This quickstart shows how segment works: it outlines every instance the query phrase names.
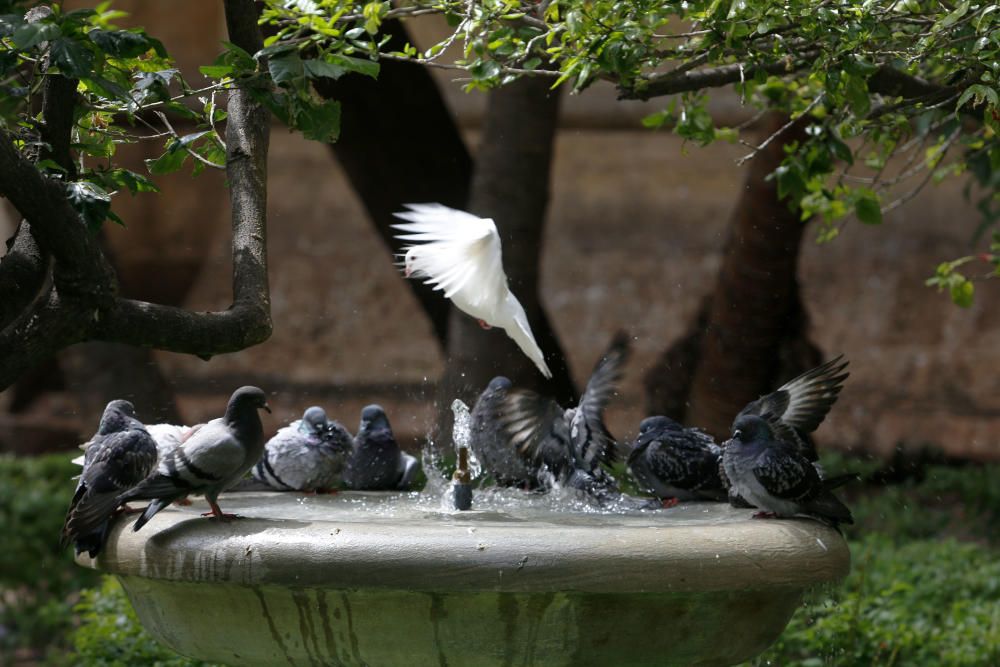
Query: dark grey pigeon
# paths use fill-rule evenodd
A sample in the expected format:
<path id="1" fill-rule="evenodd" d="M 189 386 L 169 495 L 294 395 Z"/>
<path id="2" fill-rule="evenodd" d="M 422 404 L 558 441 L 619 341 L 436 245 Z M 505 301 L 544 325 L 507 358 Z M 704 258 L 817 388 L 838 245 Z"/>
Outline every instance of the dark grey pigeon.
<path id="1" fill-rule="evenodd" d="M 816 461 L 818 456 L 809 435 L 817 429 L 837 399 L 844 381 L 850 374 L 843 371 L 849 364 L 841 356 L 810 370 L 782 385 L 779 389 L 748 404 L 736 417 L 752 415 L 764 418 L 770 425 L 776 438 L 794 446 L 810 461 Z"/>
<path id="2" fill-rule="evenodd" d="M 508 438 L 501 425 L 503 417 L 504 403 L 511 388 L 511 380 L 502 376 L 497 376 L 491 380 L 488 386 L 479 396 L 470 415 L 470 447 L 480 462 L 484 470 L 488 472 L 498 484 L 506 486 L 532 486 L 537 483 L 537 473 L 534 466 L 511 446 Z"/>
<path id="3" fill-rule="evenodd" d="M 611 465 L 616 459 L 616 443 L 603 421 L 604 408 L 616 392 L 629 351 L 628 337 L 623 333 L 618 333 L 596 366 L 577 407 L 565 409 L 552 399 L 524 389 L 508 389 L 498 403 L 496 413 L 502 437 L 495 438 L 492 444 L 502 448 L 500 452 L 483 458 L 502 461 L 512 451 L 527 464 L 528 478 L 515 481 L 529 487 L 539 484 L 539 475 L 546 470 L 561 481 L 583 478 L 597 480 L 600 485 L 615 483 L 612 477 L 596 472 L 601 464 Z"/>
<path id="4" fill-rule="evenodd" d="M 734 492 L 740 497 L 761 510 L 754 517 L 774 517 L 809 516 L 835 527 L 842 523 L 854 523 L 850 510 L 834 496 L 830 490 L 843 482 L 844 478 L 824 480 L 818 467 L 801 453 L 797 443 L 790 443 L 778 438 L 770 421 L 755 415 L 743 415 L 736 418 L 733 428 L 733 438 L 724 444 L 723 465 Z"/>
<path id="5" fill-rule="evenodd" d="M 210 421 L 196 430 L 177 448 L 164 457 L 158 464 L 156 471 L 136 487 L 119 498 L 120 502 L 143 499 L 152 500 L 133 527 L 137 532 L 157 513 L 173 501 L 191 495 L 204 495 L 212 510 L 210 514 L 222 520 L 236 517 L 222 512 L 217 503 L 218 495 L 236 484 L 261 457 L 264 445 L 263 432 L 258 409 L 270 411 L 263 391 L 257 387 L 245 386 L 235 391 L 230 399 L 224 416 Z"/>
<path id="6" fill-rule="evenodd" d="M 312 406 L 304 412 L 302 418 L 281 429 L 266 443 L 263 455 L 253 469 L 253 477 L 278 490 L 293 490 L 310 492 L 335 490 L 340 486 L 347 461 L 352 451 L 352 437 L 340 423 L 329 420 L 322 407 Z"/>
<path id="7" fill-rule="evenodd" d="M 420 467 L 418 460 L 402 451 L 395 440 L 389 421 L 383 409 L 378 405 L 368 405 L 362 411 L 360 425 L 354 440 L 353 452 L 348 464 L 345 479 L 350 488 L 357 490 L 404 490 L 410 487 Z"/>
<path id="8" fill-rule="evenodd" d="M 77 555 L 85 551 L 95 558 L 103 547 L 111 520 L 120 504 L 119 496 L 134 487 L 147 477 L 154 468 L 157 457 L 156 443 L 135 416 L 134 406 L 129 401 L 115 400 L 106 406 L 97 432 L 87 445 L 82 472 L 63 525 L 61 541 L 62 546 L 74 541 Z"/>
<path id="9" fill-rule="evenodd" d="M 695 428 L 686 428 L 666 416 L 653 416 L 642 420 L 640 430 L 627 461 L 628 469 L 639 485 L 662 500 L 668 507 L 682 500 L 726 500 L 727 494 L 720 476 L 720 463 L 722 451 L 711 436 Z"/>

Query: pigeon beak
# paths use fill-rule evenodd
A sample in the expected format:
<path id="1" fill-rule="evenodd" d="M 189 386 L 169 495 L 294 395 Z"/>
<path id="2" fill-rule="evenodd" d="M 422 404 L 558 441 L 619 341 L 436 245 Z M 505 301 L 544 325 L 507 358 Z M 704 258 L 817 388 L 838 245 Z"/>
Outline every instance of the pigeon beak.
<path id="1" fill-rule="evenodd" d="M 265 410 L 270 414 L 272 413 L 272 411 L 269 405 L 265 402 L 262 407 Z"/>

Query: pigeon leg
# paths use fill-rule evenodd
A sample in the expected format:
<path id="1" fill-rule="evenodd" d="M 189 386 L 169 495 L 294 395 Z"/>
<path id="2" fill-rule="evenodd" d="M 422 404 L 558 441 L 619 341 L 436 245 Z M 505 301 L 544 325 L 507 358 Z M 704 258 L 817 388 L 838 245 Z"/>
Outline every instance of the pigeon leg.
<path id="1" fill-rule="evenodd" d="M 485 330 L 488 330 L 492 328 L 492 325 L 491 325 L 484 320 L 482 319 L 477 319 L 477 321 L 480 327 Z"/>
<path id="2" fill-rule="evenodd" d="M 181 506 L 188 506 L 192 504 L 192 502 L 189 497 L 184 497 L 174 501 L 174 505 Z"/>
<path id="3" fill-rule="evenodd" d="M 666 498 L 662 499 L 662 507 L 665 509 L 671 508 L 677 506 L 679 503 L 679 499 L 675 497 Z"/>
<path id="4" fill-rule="evenodd" d="M 212 509 L 211 512 L 202 513 L 201 516 L 213 516 L 224 522 L 233 519 L 240 518 L 235 514 L 229 514 L 222 512 L 218 505 L 215 501 L 208 499 L 208 501 Z"/>
<path id="5" fill-rule="evenodd" d="M 751 517 L 757 519 L 772 518 L 777 518 L 778 515 L 774 512 L 761 511 L 755 512 Z"/>
<path id="6" fill-rule="evenodd" d="M 119 508 L 118 513 L 128 515 L 143 512 L 145 508 L 140 509 L 138 508 L 133 508 L 126 504 L 124 504 Z"/>

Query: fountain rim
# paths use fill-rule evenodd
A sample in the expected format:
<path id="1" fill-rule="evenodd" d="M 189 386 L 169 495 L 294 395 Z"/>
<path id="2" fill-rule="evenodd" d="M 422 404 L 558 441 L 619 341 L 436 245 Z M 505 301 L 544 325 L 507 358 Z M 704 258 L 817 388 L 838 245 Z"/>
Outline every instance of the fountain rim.
<path id="1" fill-rule="evenodd" d="M 805 588 L 844 579 L 850 568 L 850 556 L 846 542 L 837 531 L 809 519 L 752 520 L 750 511 L 721 507 L 711 510 L 726 513 L 726 522 L 691 525 L 664 520 L 663 525 L 555 526 L 549 522 L 480 522 L 454 514 L 448 522 L 415 521 L 411 518 L 365 522 L 355 514 L 316 520 L 245 518 L 225 524 L 195 516 L 195 510 L 170 508 L 161 512 L 143 531 L 132 532 L 132 518 L 117 519 L 103 553 L 94 560 L 83 554 L 76 557 L 79 564 L 112 574 L 181 582 L 351 589 L 382 589 L 445 592 L 480 592 L 682 593 L 764 589 L 774 587 Z"/>

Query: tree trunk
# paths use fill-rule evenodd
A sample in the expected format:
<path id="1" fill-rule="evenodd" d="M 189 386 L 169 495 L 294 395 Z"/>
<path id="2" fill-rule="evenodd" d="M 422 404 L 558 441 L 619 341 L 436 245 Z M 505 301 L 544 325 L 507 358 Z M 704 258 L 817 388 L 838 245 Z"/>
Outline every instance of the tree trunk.
<path id="1" fill-rule="evenodd" d="M 340 80 L 318 79 L 313 83 L 321 96 L 342 101 L 341 138 L 330 147 L 345 170 L 380 236 L 393 253 L 398 253 L 403 244 L 395 238 L 391 225 L 400 221 L 391 214 L 402 210 L 405 203 L 439 202 L 462 210 L 467 207 L 473 162 L 451 113 L 427 68 L 411 63 L 382 60 L 379 77 L 375 80 L 359 75 L 344 76 Z M 431 322 L 438 341 L 444 349 L 448 336 L 448 302 L 420 281 L 407 281 Z M 410 39 L 399 21 L 386 21 L 382 27 L 399 50 Z"/>
<path id="2" fill-rule="evenodd" d="M 650 413 L 666 413 L 702 428 L 719 438 L 728 436 L 734 417 L 746 403 L 773 389 L 783 381 L 818 363 L 820 353 L 806 338 L 808 319 L 800 300 L 796 277 L 798 256 L 805 226 L 799 214 L 778 198 L 775 181 L 766 179 L 784 159 L 783 143 L 805 139 L 804 123 L 796 123 L 752 160 L 742 196 L 731 217 L 730 232 L 716 285 L 697 317 L 691 332 L 664 353 L 657 365 L 646 376 Z M 787 118 L 774 113 L 764 122 L 763 135 L 768 137 L 786 122 Z M 658 378 L 671 377 L 670 391 L 664 391 Z"/>
<path id="3" fill-rule="evenodd" d="M 448 363 L 439 390 L 439 405 L 445 412 L 456 397 L 470 404 L 495 375 L 506 375 L 518 386 L 534 389 L 568 403 L 575 399 L 576 394 L 565 360 L 565 356 L 551 327 L 539 297 L 539 264 L 549 190 L 549 179 L 560 94 L 549 90 L 550 82 L 542 78 L 526 78 L 492 92 L 472 184 L 470 210 L 477 215 L 494 218 L 501 235 L 505 268 L 512 290 L 524 307 L 533 332 L 553 373 L 553 379 L 547 382 L 511 339 L 500 329 L 482 330 L 472 317 L 453 309 L 449 320 Z M 441 436 L 448 437 L 451 417 L 442 420 Z"/>

